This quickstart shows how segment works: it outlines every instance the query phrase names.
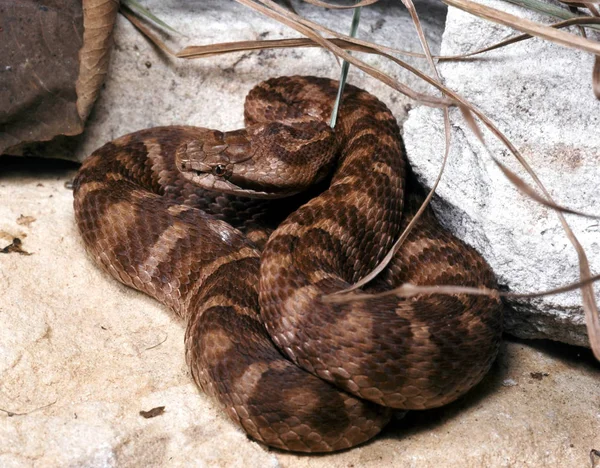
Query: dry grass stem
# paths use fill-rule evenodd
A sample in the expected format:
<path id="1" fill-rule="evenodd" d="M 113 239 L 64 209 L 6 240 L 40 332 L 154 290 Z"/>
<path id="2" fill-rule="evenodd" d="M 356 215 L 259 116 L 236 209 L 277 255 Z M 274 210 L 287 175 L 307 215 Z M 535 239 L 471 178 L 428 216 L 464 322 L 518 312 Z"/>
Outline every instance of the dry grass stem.
<path id="1" fill-rule="evenodd" d="M 228 42 L 186 47 L 174 55 L 180 58 L 192 59 L 201 58 L 243 51 L 268 49 L 285 48 L 323 47 L 307 37 L 297 38 L 270 40 L 259 40 Z M 382 46 L 363 40 L 353 38 L 340 34 L 338 38 L 328 38 L 332 43 L 346 50 L 354 51 L 385 56 L 384 53 L 392 54 L 393 53 L 421 58 L 426 58 L 425 54 L 413 52 Z M 459 55 L 443 56 L 433 56 L 433 58 L 442 61 L 458 60 L 474 56 L 525 40 L 533 38 L 528 34 L 520 34 L 513 37 L 474 51 Z M 549 26 L 557 28 L 563 28 L 575 25 L 600 25 L 600 18 L 582 17 L 563 21 Z M 143 32 L 149 39 L 163 50 L 166 46 L 146 28 Z M 351 40 L 343 39 L 347 37 Z"/>
<path id="2" fill-rule="evenodd" d="M 507 26 L 567 47 L 573 48 L 595 54 L 600 54 L 600 43 L 540 24 L 530 20 L 524 19 L 508 13 L 467 0 L 442 0 L 447 4 L 487 20 Z"/>
<path id="3" fill-rule="evenodd" d="M 337 5 L 328 3 L 324 1 L 318 0 L 304 0 L 304 1 L 313 5 L 330 9 L 351 9 L 371 5 L 378 2 L 380 0 L 363 0 L 352 5 Z"/>
<path id="4" fill-rule="evenodd" d="M 435 57 L 442 61 L 458 60 L 474 56 L 479 54 L 497 49 L 515 43 L 532 38 L 533 36 L 525 33 L 501 41 L 494 44 L 465 54 L 448 56 L 439 56 Z M 549 25 L 549 27 L 556 28 L 563 28 L 575 25 L 600 25 L 600 18 L 586 17 L 580 17 L 563 21 Z"/>
<path id="5" fill-rule="evenodd" d="M 570 292 L 592 284 L 597 281 L 600 281 L 600 275 L 595 275 L 583 281 L 580 281 L 556 288 L 540 292 L 524 293 L 516 293 L 497 290 L 484 287 L 479 288 L 448 285 L 415 285 L 411 283 L 405 283 L 398 287 L 387 291 L 371 294 L 356 293 L 344 296 L 334 295 L 330 295 L 323 298 L 323 301 L 327 303 L 343 303 L 363 301 L 367 301 L 383 297 L 395 296 L 406 298 L 413 297 L 422 294 L 453 295 L 457 294 L 480 295 L 494 297 L 499 297 L 517 299 L 530 299 Z"/>

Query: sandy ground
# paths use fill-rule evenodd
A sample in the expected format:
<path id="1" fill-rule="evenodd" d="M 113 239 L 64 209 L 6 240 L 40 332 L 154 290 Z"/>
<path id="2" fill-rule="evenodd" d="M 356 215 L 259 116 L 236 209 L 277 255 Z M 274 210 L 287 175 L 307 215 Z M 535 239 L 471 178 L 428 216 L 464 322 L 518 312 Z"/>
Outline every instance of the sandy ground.
<path id="1" fill-rule="evenodd" d="M 546 342 L 507 340 L 490 374 L 467 397 L 443 409 L 411 414 L 394 422 L 373 442 L 346 452 L 324 456 L 300 456 L 271 451 L 250 440 L 229 421 L 214 404 L 196 389 L 184 363 L 183 324 L 152 300 L 121 285 L 99 271 L 87 256 L 74 225 L 71 191 L 64 186 L 74 176 L 76 165 L 51 161 L 0 159 L 0 250 L 19 237 L 23 252 L 0 253 L 0 317 L 0 442 L 0 467 L 50 466 L 158 466 L 411 467 L 469 466 L 504 467 L 539 466 L 590 467 L 590 450 L 600 448 L 600 365 L 594 361 L 589 350 Z M 165 406 L 163 414 L 146 420 L 139 412 Z"/>

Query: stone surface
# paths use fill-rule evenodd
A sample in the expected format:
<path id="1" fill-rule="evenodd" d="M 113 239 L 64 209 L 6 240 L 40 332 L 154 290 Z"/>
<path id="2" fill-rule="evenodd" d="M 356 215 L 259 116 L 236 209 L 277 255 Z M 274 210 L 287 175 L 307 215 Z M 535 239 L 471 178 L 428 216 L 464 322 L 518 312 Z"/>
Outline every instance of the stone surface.
<path id="1" fill-rule="evenodd" d="M 118 467 L 141 466 L 380 467 L 420 467 L 587 466 L 591 448 L 600 448 L 600 366 L 586 349 L 537 343 L 509 342 L 503 346 L 500 358 L 482 384 L 463 399 L 443 409 L 411 414 L 395 422 L 371 443 L 343 453 L 312 457 L 269 451 L 249 439 L 194 385 L 185 365 L 183 340 L 184 326 L 156 302 L 119 284 L 98 270 L 85 253 L 73 220 L 71 191 L 64 187 L 76 171 L 71 167 L 52 168 L 50 160 L 32 167 L 31 161 L 1 159 L 0 172 L 0 250 L 17 236 L 25 253 L 0 254 L 0 427 L 0 467 L 60 466 Z M 138 413 L 164 406 L 164 413 L 148 420 Z"/>
<path id="2" fill-rule="evenodd" d="M 106 85 L 91 115 L 75 156 L 81 161 L 100 145 L 121 135 L 152 126 L 186 124 L 232 131 L 243 126 L 243 100 L 248 91 L 260 81 L 279 75 L 311 75 L 338 78 L 340 69 L 332 53 L 316 48 L 267 50 L 229 54 L 194 60 L 168 58 L 161 54 L 121 16 L 115 30 L 115 48 L 111 57 L 111 66 Z M 187 46 L 246 40 L 278 39 L 301 36 L 300 34 L 233 1 L 209 0 L 193 3 L 193 7 L 177 1 L 148 0 L 144 3 L 153 13 L 189 37 L 173 36 L 167 43 L 176 51 Z M 358 36 L 394 47 L 416 51 L 421 49 L 410 18 L 399 2 L 385 0 L 363 10 Z M 408 99 L 356 69 L 351 69 L 349 81 L 373 92 L 390 106 L 401 121 L 405 118 Z M 301 2 L 293 2 L 299 14 L 334 29 L 348 32 L 353 14 L 347 10 L 326 10 Z M 438 50 L 444 25 L 446 9 L 441 3 L 429 0 L 419 5 L 427 37 L 434 50 Z M 360 54 L 361 58 L 422 93 L 427 87 L 413 75 L 380 57 Z M 422 60 L 408 58 L 411 64 L 423 64 Z"/>
<path id="3" fill-rule="evenodd" d="M 600 135 L 597 131 L 600 102 L 594 98 L 591 86 L 592 55 L 533 39 L 484 54 L 478 59 L 440 64 L 439 69 L 447 85 L 481 109 L 520 150 L 558 203 L 588 213 L 600 213 Z M 452 115 L 452 148 L 447 169 L 438 190 L 435 206 L 444 222 L 452 231 L 482 252 L 498 276 L 500 283 L 517 292 L 541 291 L 578 281 L 577 256 L 554 213 L 522 195 L 507 181 L 465 124 L 457 110 Z M 575 292 L 528 301 L 510 301 L 513 308 L 507 315 L 506 326 L 509 333 L 528 338 L 548 338 L 574 344 L 585 345 L 587 338 L 580 294 Z M 440 111 L 424 108 L 412 110 L 403 130 L 409 158 L 420 178 L 430 186 L 438 173 L 444 150 L 443 125 Z M 511 35 L 510 29 L 488 23 L 466 13 L 450 8 L 441 51 L 442 55 L 461 54 L 499 41 Z M 600 271 L 600 225 L 597 220 L 568 216 L 568 220 L 588 255 L 593 273 Z M 508 152 L 487 132 L 486 139 L 494 155 L 532 184 L 531 180 Z M 481 3 L 538 21 L 544 18 L 503 2 L 486 0 Z"/>

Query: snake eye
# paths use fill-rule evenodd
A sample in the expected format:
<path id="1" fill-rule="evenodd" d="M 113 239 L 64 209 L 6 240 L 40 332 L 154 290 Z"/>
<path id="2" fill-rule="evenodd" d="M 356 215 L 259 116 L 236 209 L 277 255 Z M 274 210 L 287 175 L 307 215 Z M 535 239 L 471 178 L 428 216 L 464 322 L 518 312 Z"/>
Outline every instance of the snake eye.
<path id="1" fill-rule="evenodd" d="M 213 172 L 216 176 L 223 176 L 226 172 L 226 166 L 222 164 L 218 164 L 214 167 Z"/>

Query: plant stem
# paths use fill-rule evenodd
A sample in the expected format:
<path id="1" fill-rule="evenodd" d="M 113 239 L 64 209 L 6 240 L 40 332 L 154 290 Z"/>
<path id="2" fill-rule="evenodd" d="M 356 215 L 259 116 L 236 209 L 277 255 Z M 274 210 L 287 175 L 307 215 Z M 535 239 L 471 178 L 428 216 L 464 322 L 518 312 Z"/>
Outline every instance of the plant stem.
<path id="1" fill-rule="evenodd" d="M 345 60 L 343 60 L 340 78 L 339 83 L 338 92 L 332 113 L 330 124 L 331 127 L 334 128 L 336 124 L 338 114 L 342 96 L 345 85 L 350 64 Z M 360 19 L 360 16 L 362 7 L 358 7 L 354 9 L 353 19 L 350 32 L 350 36 L 354 38 L 356 35 Z"/>

